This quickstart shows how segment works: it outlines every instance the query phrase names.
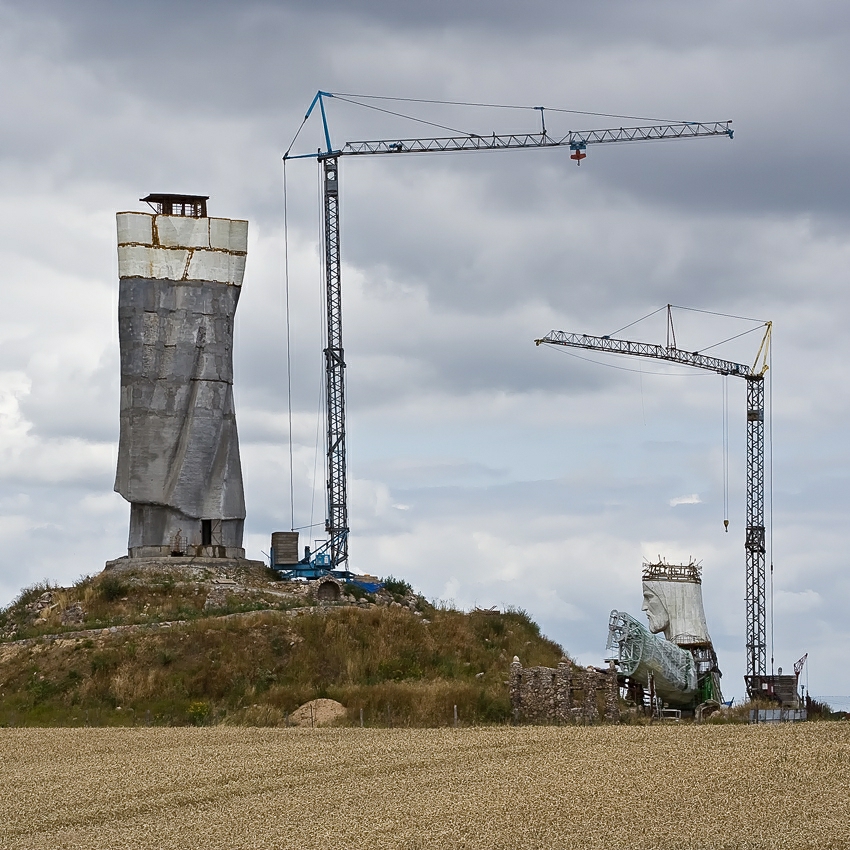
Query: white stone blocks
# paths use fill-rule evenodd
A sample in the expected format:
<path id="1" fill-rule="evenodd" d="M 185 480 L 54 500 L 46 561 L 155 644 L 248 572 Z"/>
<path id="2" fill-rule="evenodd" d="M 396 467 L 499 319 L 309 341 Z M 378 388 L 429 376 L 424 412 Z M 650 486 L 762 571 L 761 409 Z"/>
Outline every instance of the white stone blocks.
<path id="1" fill-rule="evenodd" d="M 153 235 L 152 226 L 153 216 L 143 213 L 119 213 L 117 217 L 118 245 L 134 244 L 153 245 Z"/>
<path id="2" fill-rule="evenodd" d="M 153 218 L 159 245 L 163 247 L 210 248 L 209 225 L 209 218 L 197 218 L 182 216 L 174 216 L 158 215 Z"/>
<path id="3" fill-rule="evenodd" d="M 234 220 L 211 218 L 209 222 L 209 243 L 211 248 L 243 253 L 247 252 L 247 240 L 248 222 L 243 220 Z"/>
<path id="4" fill-rule="evenodd" d="M 197 250 L 192 253 L 185 279 L 211 281 L 236 285 L 241 285 L 244 273 L 245 255 L 236 255 L 223 251 L 207 251 Z"/>
<path id="5" fill-rule="evenodd" d="M 189 258 L 189 252 L 185 250 L 157 248 L 138 245 L 119 245 L 118 252 L 119 278 L 130 278 L 135 277 L 153 279 L 167 279 L 178 281 L 183 280 Z"/>
<path id="6" fill-rule="evenodd" d="M 241 286 L 244 275 L 247 246 L 248 221 L 213 218 L 196 218 L 185 216 L 171 216 L 132 212 L 117 214 L 119 278 L 166 279 L 176 281 L 207 281 Z"/>

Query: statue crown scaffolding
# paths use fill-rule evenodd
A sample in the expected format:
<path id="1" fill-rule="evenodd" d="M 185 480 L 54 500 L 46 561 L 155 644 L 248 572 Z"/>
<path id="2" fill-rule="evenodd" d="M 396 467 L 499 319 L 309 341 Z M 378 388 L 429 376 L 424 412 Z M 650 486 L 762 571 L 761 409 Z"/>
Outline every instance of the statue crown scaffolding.
<path id="1" fill-rule="evenodd" d="M 702 580 L 701 576 L 702 568 L 701 563 L 690 558 L 688 564 L 669 564 L 660 555 L 657 562 L 651 562 L 645 561 L 643 565 L 642 580 L 647 581 L 657 580 L 664 581 L 680 581 L 701 584 Z"/>

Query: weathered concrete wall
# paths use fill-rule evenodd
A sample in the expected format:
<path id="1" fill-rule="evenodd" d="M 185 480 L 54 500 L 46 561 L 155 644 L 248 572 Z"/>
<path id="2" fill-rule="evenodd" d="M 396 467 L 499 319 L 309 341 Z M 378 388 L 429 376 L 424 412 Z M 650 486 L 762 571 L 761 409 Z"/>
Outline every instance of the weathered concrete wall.
<path id="1" fill-rule="evenodd" d="M 615 668 L 601 671 L 596 668 L 573 668 L 568 659 L 562 659 L 557 668 L 539 667 L 524 668 L 516 657 L 510 667 L 509 683 L 512 712 L 515 723 L 545 724 L 593 723 L 602 721 L 612 723 L 619 722 L 619 691 Z M 605 709 L 600 713 L 597 697 L 598 692 L 605 693 Z"/>
<path id="2" fill-rule="evenodd" d="M 243 276 L 247 246 L 247 222 L 121 212 L 117 215 L 119 264 L 119 333 L 121 356 L 121 401 L 119 453 L 115 489 L 131 503 L 129 550 L 130 557 L 169 555 L 176 553 L 243 558 L 242 538 L 245 507 L 233 395 L 233 324 Z"/>

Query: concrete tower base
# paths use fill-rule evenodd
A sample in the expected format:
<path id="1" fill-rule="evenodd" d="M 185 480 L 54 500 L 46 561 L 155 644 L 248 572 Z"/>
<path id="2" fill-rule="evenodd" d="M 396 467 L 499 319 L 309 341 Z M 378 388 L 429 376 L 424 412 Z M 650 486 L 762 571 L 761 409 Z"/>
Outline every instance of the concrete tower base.
<path id="1" fill-rule="evenodd" d="M 226 574 L 234 571 L 264 569 L 268 566 L 265 562 L 243 558 L 208 556 L 201 555 L 196 557 L 175 556 L 171 557 L 130 557 L 124 556 L 105 562 L 104 571 L 149 570 L 153 572 L 166 572 L 173 569 L 193 568 L 217 573 Z"/>
<path id="2" fill-rule="evenodd" d="M 149 557 L 175 557 L 180 556 L 213 557 L 244 559 L 245 551 L 242 545 L 244 519 L 202 520 L 190 517 L 175 509 L 157 505 L 144 505 L 132 504 L 131 509 L 128 553 L 130 558 Z"/>

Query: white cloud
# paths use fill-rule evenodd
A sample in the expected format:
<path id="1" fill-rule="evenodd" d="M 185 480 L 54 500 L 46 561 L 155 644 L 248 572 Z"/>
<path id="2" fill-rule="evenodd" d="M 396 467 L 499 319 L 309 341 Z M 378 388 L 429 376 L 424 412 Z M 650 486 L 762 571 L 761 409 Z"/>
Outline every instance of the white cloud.
<path id="1" fill-rule="evenodd" d="M 674 507 L 681 505 L 685 505 L 700 504 L 702 501 L 698 493 L 697 493 L 675 497 L 669 501 L 669 506 Z"/>
<path id="2" fill-rule="evenodd" d="M 823 601 L 819 593 L 811 589 L 807 589 L 797 592 L 779 591 L 775 592 L 774 609 L 777 614 L 789 616 L 807 614 L 822 606 Z"/>

